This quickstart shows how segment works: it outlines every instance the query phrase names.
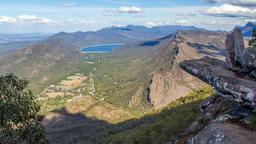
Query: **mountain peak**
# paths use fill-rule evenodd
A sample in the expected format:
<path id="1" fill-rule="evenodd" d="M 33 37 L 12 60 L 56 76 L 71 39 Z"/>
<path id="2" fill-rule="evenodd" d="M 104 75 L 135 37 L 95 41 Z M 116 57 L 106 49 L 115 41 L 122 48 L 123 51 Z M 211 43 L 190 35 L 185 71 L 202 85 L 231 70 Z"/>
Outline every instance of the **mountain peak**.
<path id="1" fill-rule="evenodd" d="M 240 26 L 242 27 L 237 26 L 237 28 L 239 28 L 242 32 L 244 37 L 251 37 L 252 36 L 252 32 L 255 27 L 256 29 L 256 23 L 252 22 L 248 22 L 245 26 Z"/>
<path id="2" fill-rule="evenodd" d="M 248 22 L 245 27 L 255 27 L 256 25 L 256 23 L 252 22 Z"/>

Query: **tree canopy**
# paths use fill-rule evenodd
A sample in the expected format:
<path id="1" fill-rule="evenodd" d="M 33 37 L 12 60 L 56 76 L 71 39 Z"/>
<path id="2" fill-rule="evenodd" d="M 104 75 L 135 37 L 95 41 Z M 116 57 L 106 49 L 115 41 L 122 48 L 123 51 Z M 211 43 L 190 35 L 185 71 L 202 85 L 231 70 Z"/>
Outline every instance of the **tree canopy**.
<path id="1" fill-rule="evenodd" d="M 249 46 L 253 48 L 256 48 L 256 30 L 254 27 L 252 35 L 252 39 L 250 40 L 249 41 Z"/>
<path id="2" fill-rule="evenodd" d="M 44 144 L 48 142 L 45 137 L 45 133 L 44 128 L 41 124 L 42 117 L 38 113 L 40 109 L 39 105 L 35 102 L 34 97 L 30 90 L 27 89 L 29 81 L 24 80 L 19 78 L 13 74 L 7 74 L 9 75 L 0 76 L 0 143 L 17 144 L 15 143 L 32 144 Z"/>

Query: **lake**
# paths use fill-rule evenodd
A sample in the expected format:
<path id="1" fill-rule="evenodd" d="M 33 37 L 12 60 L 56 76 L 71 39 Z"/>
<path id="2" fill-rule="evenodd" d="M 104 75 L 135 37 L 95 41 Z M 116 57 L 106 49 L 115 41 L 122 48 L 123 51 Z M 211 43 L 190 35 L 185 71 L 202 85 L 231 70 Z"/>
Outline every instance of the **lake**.
<path id="1" fill-rule="evenodd" d="M 119 48 L 125 44 L 120 44 L 120 43 L 118 44 L 112 44 L 96 45 L 89 46 L 87 47 L 81 48 L 81 52 L 84 53 L 110 53 L 115 49 Z"/>

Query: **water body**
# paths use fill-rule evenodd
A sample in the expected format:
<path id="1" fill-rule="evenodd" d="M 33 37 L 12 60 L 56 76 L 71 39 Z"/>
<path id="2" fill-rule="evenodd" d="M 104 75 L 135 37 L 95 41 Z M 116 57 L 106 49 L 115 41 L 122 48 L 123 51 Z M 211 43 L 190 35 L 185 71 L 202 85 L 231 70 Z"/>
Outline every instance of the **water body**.
<path id="1" fill-rule="evenodd" d="M 119 48 L 125 44 L 117 43 L 119 44 L 112 44 L 96 45 L 89 46 L 87 47 L 81 48 L 81 52 L 84 53 L 110 53 L 115 49 Z"/>

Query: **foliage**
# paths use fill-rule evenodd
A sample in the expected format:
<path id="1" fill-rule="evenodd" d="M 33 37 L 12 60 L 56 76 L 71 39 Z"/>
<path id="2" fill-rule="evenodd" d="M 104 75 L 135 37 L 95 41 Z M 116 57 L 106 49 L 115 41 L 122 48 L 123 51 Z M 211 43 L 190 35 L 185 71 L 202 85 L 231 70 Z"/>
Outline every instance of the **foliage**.
<path id="1" fill-rule="evenodd" d="M 251 122 L 246 126 L 249 126 L 247 127 L 253 130 L 256 130 L 256 114 L 252 115 L 252 116 L 249 121 Z"/>
<path id="2" fill-rule="evenodd" d="M 121 144 L 119 143 L 126 144 L 152 144 L 165 143 L 173 137 L 187 128 L 193 122 L 197 120 L 201 120 L 202 118 L 201 114 L 199 110 L 199 106 L 202 101 L 209 96 L 213 94 L 213 89 L 209 87 L 193 92 L 187 96 L 171 103 L 166 110 L 164 109 L 158 113 L 153 114 L 150 116 L 146 116 L 140 121 L 143 121 L 143 125 L 131 128 L 131 129 L 112 135 L 106 139 L 106 143 L 111 144 Z"/>
<path id="3" fill-rule="evenodd" d="M 256 48 L 256 30 L 254 27 L 252 35 L 252 39 L 250 40 L 249 41 L 249 46 L 253 48 Z"/>
<path id="4" fill-rule="evenodd" d="M 32 144 L 34 143 L 41 144 L 47 143 L 43 126 L 39 123 L 43 118 L 38 114 L 40 108 L 33 99 L 33 95 L 30 91 L 26 89 L 28 85 L 28 81 L 20 79 L 12 74 L 8 74 L 0 77 L 0 139 L 1 143 L 8 143 L 13 144 L 17 143 Z"/>

